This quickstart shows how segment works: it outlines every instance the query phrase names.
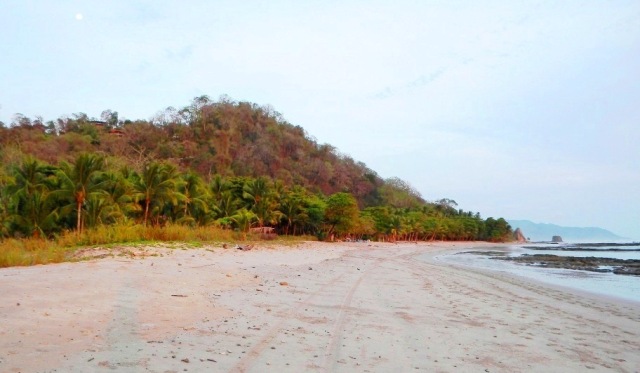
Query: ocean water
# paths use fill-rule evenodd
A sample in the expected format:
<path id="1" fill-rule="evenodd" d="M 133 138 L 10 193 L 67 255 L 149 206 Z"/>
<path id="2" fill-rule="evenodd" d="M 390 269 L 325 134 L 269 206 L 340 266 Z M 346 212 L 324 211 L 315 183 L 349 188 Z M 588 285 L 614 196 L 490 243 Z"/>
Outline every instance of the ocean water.
<path id="1" fill-rule="evenodd" d="M 517 263 L 510 261 L 491 259 L 490 256 L 468 253 L 440 255 L 437 259 L 448 262 L 498 271 L 506 272 L 541 282 L 557 285 L 606 296 L 636 302 L 640 305 L 640 276 L 624 275 L 565 269 L 547 268 Z M 640 242 L 630 246 L 610 246 L 597 244 L 527 244 L 510 248 L 506 255 L 513 256 L 543 254 L 580 257 L 597 257 L 621 259 L 635 259 L 640 260 Z M 484 252 L 491 251 L 490 247 L 468 251 Z M 533 250 L 531 246 L 544 248 L 542 250 Z"/>

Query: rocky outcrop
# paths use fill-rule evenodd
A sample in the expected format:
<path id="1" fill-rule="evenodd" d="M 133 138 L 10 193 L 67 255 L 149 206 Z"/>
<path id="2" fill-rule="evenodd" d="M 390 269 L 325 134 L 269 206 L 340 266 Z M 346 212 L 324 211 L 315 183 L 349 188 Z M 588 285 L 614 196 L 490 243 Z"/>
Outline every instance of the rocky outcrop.
<path id="1" fill-rule="evenodd" d="M 528 241 L 520 228 L 516 228 L 516 229 L 514 232 L 514 238 L 516 242 L 526 242 Z"/>
<path id="2" fill-rule="evenodd" d="M 563 240 L 561 236 L 556 235 L 552 237 L 552 242 L 556 243 L 560 243 L 564 241 Z"/>
<path id="3" fill-rule="evenodd" d="M 550 268 L 560 268 L 605 273 L 612 273 L 622 275 L 627 275 L 640 276 L 640 260 L 634 259 L 620 259 L 610 258 L 561 256 L 546 254 L 537 254 L 531 255 L 525 254 L 517 257 L 503 256 L 494 256 L 490 259 L 494 259 L 512 261 L 529 265 Z"/>

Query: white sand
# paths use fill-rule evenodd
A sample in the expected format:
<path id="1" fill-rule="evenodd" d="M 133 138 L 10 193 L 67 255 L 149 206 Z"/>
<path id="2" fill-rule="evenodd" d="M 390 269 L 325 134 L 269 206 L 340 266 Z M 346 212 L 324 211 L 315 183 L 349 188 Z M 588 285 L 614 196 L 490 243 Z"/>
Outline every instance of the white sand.
<path id="1" fill-rule="evenodd" d="M 158 256 L 109 258 L 84 262 L 0 270 L 0 372 L 184 372 L 334 372 L 580 372 L 587 371 L 640 372 L 640 304 L 618 302 L 555 288 L 501 273 L 458 267 L 432 258 L 439 254 L 469 247 L 492 246 L 484 243 L 387 244 L 373 243 L 330 244 L 310 243 L 297 247 L 259 248 L 249 251 L 217 248 L 181 250 L 152 249 Z"/>

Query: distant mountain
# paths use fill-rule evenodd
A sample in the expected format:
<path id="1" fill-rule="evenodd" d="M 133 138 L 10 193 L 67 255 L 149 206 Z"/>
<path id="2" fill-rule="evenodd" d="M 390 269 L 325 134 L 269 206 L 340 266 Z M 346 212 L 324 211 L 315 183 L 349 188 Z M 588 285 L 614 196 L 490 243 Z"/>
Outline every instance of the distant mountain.
<path id="1" fill-rule="evenodd" d="M 551 241 L 552 236 L 561 236 L 564 241 L 571 242 L 584 242 L 589 241 L 596 242 L 624 240 L 625 238 L 617 235 L 605 229 L 596 227 L 564 227 L 553 224 L 537 223 L 527 220 L 507 220 L 510 225 L 513 229 L 520 228 L 525 236 L 532 241 Z"/>

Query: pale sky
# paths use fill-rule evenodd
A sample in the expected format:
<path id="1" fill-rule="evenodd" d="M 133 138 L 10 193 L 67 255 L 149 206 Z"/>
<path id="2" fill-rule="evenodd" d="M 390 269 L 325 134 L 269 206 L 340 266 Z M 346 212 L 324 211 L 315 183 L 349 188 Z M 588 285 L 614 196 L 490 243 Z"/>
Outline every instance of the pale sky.
<path id="1" fill-rule="evenodd" d="M 447 197 L 456 200 L 462 208 L 490 216 L 582 227 L 595 225 L 633 239 L 640 237 L 640 1 L 454 1 L 161 1 L 4 1 L 0 7 L 0 120 L 9 125 L 15 113 L 49 120 L 81 111 L 97 118 L 104 109 L 118 110 L 121 119 L 149 119 L 168 106 L 185 107 L 195 96 L 206 95 L 214 99 L 226 94 L 236 100 L 272 106 L 290 123 L 301 126 L 320 143 L 329 143 L 387 178 L 397 176 L 412 184 L 428 201 Z"/>

